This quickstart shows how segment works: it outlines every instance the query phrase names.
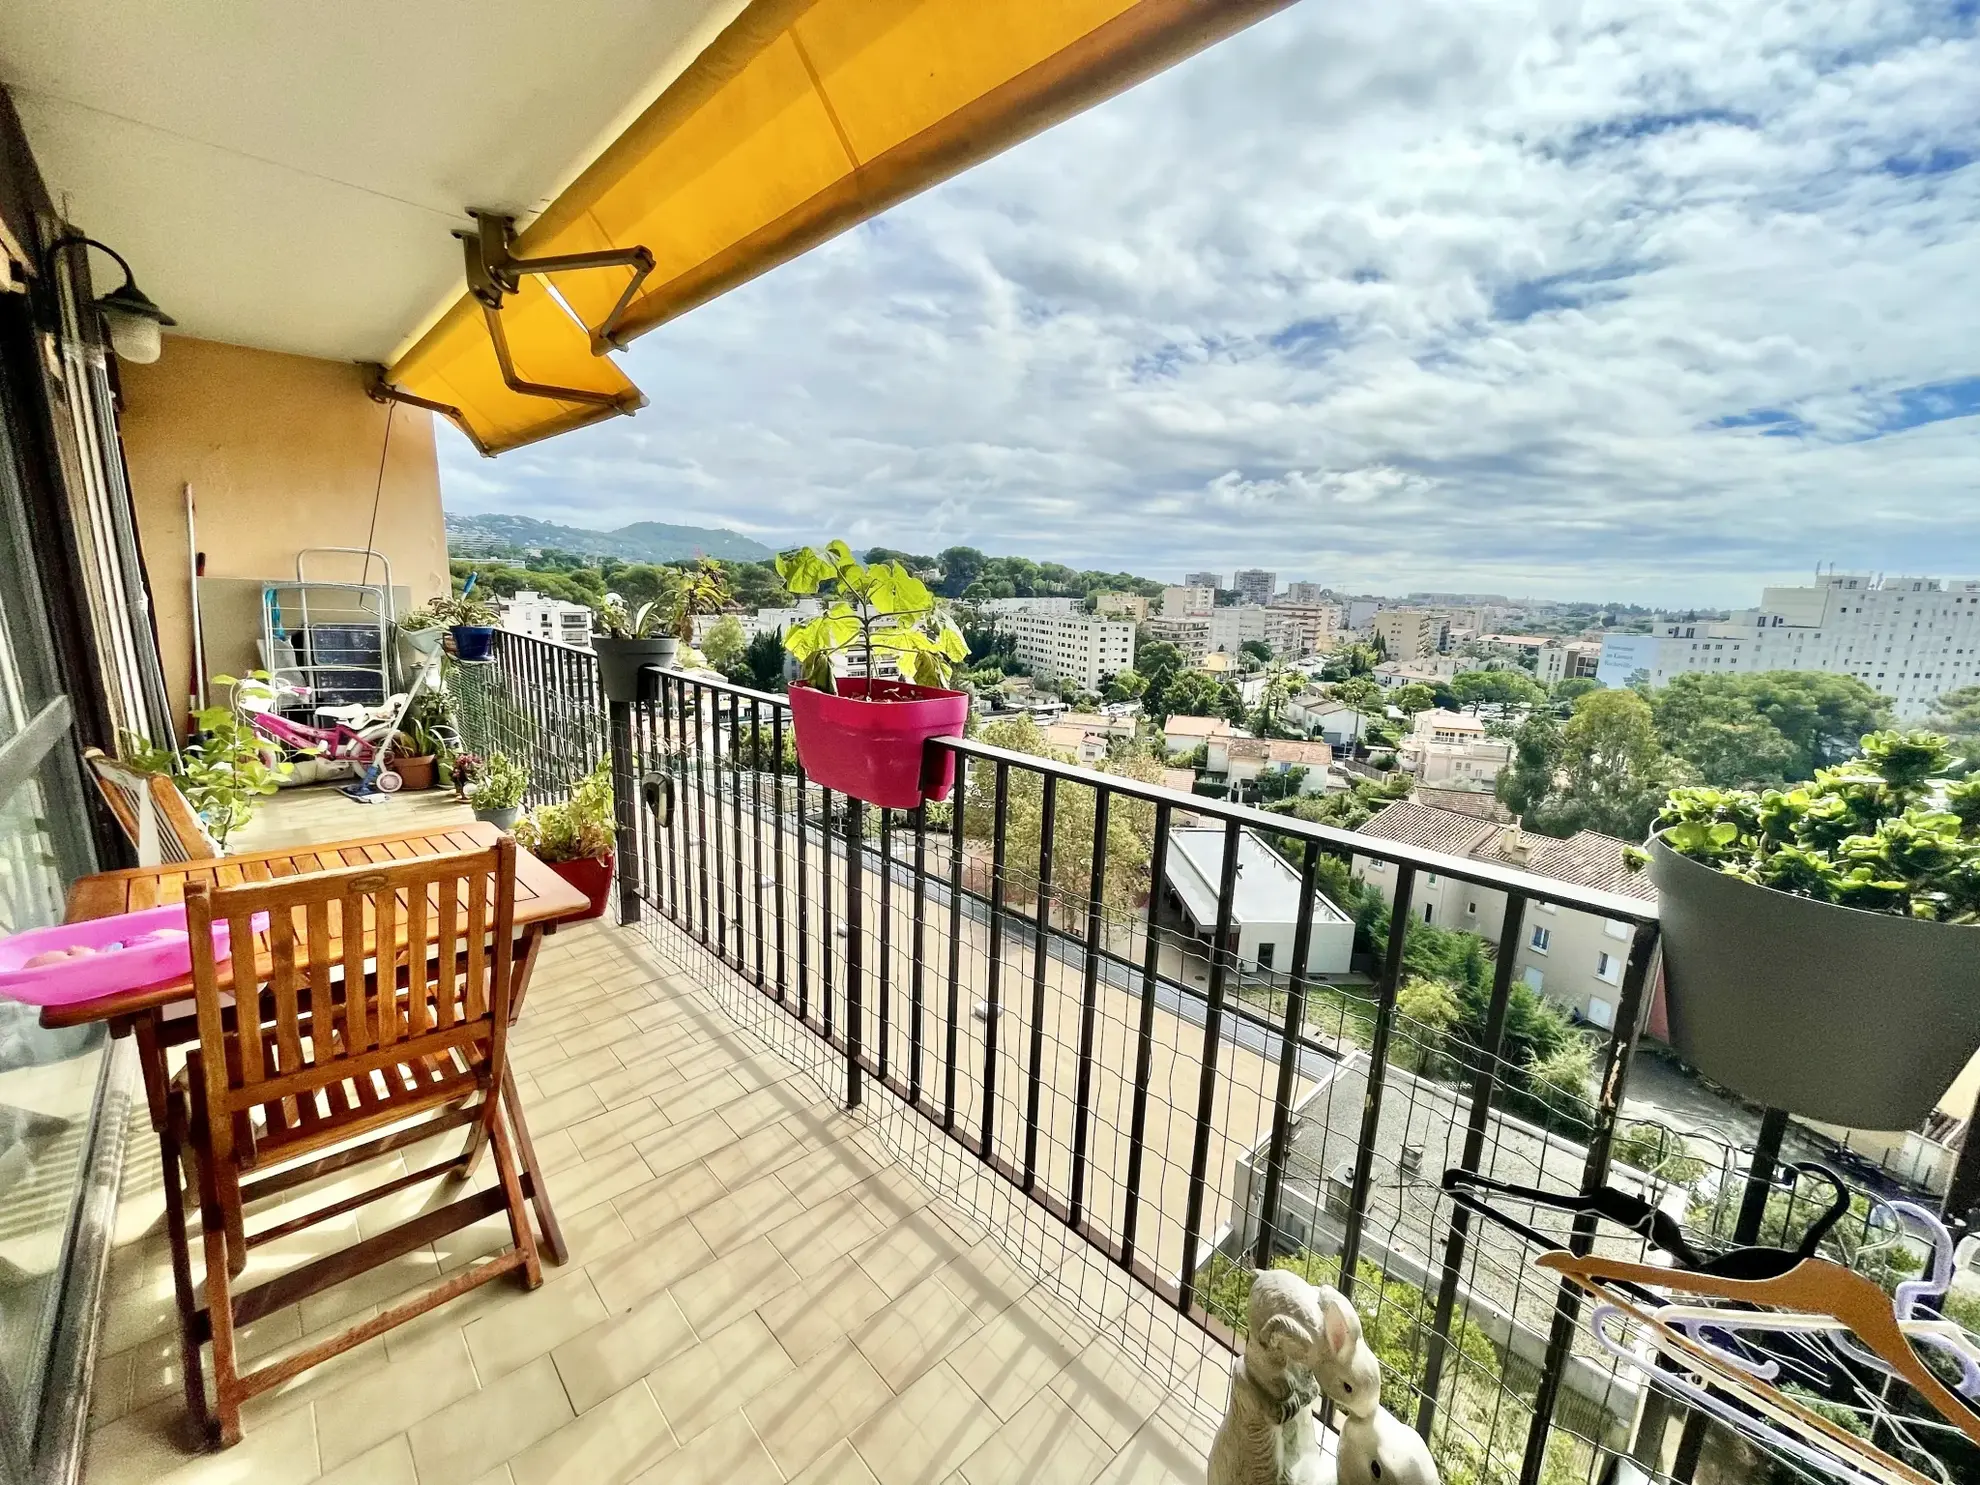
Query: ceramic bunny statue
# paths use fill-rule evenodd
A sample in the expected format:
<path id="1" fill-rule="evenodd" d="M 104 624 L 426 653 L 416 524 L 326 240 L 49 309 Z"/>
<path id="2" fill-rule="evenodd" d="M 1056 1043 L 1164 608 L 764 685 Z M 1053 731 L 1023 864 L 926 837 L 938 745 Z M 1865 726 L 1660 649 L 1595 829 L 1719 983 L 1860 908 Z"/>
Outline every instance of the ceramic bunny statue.
<path id="1" fill-rule="evenodd" d="M 1282 1269 L 1257 1272 L 1250 1295 L 1246 1344 L 1241 1358 L 1232 1366 L 1231 1402 L 1211 1448 L 1208 1470 L 1209 1485 L 1328 1485 L 1311 1408 L 1320 1390 L 1315 1370 L 1326 1359 L 1322 1297 L 1330 1292 Z"/>
<path id="2" fill-rule="evenodd" d="M 1323 1356 L 1316 1370 L 1322 1392 L 1340 1410 L 1335 1485 L 1439 1485 L 1439 1475 L 1423 1439 L 1380 1405 L 1381 1368 L 1378 1359 L 1364 1338 L 1360 1318 L 1348 1301 L 1332 1288 L 1323 1288 L 1319 1297 L 1322 1313 Z"/>

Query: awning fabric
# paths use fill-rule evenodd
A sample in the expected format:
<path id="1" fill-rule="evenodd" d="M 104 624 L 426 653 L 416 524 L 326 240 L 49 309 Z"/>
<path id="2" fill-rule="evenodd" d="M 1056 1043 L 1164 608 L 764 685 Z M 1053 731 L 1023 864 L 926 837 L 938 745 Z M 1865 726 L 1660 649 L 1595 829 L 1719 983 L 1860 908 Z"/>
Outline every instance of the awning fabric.
<path id="1" fill-rule="evenodd" d="M 621 344 L 1290 3 L 1286 0 L 755 0 L 624 134 L 520 235 L 516 254 L 530 258 L 644 244 L 658 262 L 614 332 Z M 504 385 L 479 305 L 465 296 L 388 373 L 394 387 L 458 409 L 460 422 L 493 454 L 613 415 L 616 408 L 523 395 Z M 532 381 L 609 393 L 627 410 L 639 403 L 637 391 L 535 279 L 501 309 L 518 375 Z M 630 270 L 596 269 L 557 275 L 555 289 L 588 326 L 602 325 L 630 279 Z"/>

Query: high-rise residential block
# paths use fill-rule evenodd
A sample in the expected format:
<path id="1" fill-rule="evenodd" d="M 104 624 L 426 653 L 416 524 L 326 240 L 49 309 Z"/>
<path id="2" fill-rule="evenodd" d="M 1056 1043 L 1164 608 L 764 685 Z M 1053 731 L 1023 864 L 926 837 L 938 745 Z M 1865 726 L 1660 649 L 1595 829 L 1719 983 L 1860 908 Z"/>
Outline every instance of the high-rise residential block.
<path id="1" fill-rule="evenodd" d="M 1448 647 L 1449 623 L 1440 612 L 1420 609 L 1396 608 L 1381 610 L 1373 615 L 1371 627 L 1387 658 L 1400 660 L 1427 656 L 1443 652 Z"/>
<path id="2" fill-rule="evenodd" d="M 1289 583 L 1280 603 L 1298 606 L 1316 606 L 1327 602 L 1326 590 L 1323 584 L 1301 581 Z"/>
<path id="3" fill-rule="evenodd" d="M 1277 576 L 1275 572 L 1259 569 L 1240 569 L 1233 575 L 1232 586 L 1238 592 L 1241 603 L 1263 605 L 1269 603 L 1276 590 Z"/>
<path id="4" fill-rule="evenodd" d="M 1017 610 L 997 613 L 995 620 L 998 631 L 1014 636 L 1016 657 L 1031 667 L 1035 675 L 1075 685 L 1086 691 L 1097 691 L 1102 679 L 1132 667 L 1136 626 L 1131 622 L 1105 619 L 1084 614 Z"/>
<path id="5" fill-rule="evenodd" d="M 1224 586 L 1222 575 L 1216 572 L 1196 572 L 1187 575 L 1184 580 L 1184 587 L 1206 587 L 1214 591 Z"/>
<path id="6" fill-rule="evenodd" d="M 1164 618 L 1179 618 L 1209 614 L 1216 606 L 1216 589 L 1214 585 L 1165 586 L 1162 597 L 1160 612 Z"/>

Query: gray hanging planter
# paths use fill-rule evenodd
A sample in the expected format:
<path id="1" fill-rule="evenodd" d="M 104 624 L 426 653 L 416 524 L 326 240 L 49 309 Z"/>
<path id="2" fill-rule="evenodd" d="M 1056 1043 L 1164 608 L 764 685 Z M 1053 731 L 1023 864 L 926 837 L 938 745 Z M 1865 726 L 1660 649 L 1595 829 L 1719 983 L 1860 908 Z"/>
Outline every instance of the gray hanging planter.
<path id="1" fill-rule="evenodd" d="M 1893 1131 L 1916 1127 L 1980 1046 L 1980 927 L 1919 920 L 1824 903 L 1755 885 L 1673 852 L 1659 837 L 1651 845 L 1651 876 L 1658 889 L 1669 1034 L 1676 1051 L 1706 1075 L 1761 1105 L 1852 1128 Z"/>
<path id="2" fill-rule="evenodd" d="M 680 645 L 679 639 L 672 636 L 623 639 L 594 634 L 592 645 L 597 658 L 602 689 L 608 702 L 636 702 L 639 698 L 638 692 L 640 671 L 647 665 L 672 666 Z"/>

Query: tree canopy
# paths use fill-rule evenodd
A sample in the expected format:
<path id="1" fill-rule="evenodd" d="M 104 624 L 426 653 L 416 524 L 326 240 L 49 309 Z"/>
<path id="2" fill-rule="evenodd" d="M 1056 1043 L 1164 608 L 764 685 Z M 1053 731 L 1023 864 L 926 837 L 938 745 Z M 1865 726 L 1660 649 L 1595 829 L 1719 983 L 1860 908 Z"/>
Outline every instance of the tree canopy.
<path id="1" fill-rule="evenodd" d="M 1813 778 L 1816 769 L 1852 756 L 1862 736 L 1890 724 L 1885 700 L 1857 678 L 1820 672 L 1777 671 L 1748 674 L 1685 674 L 1649 696 L 1660 745 L 1690 766 L 1704 782 L 1720 787 L 1771 786 Z"/>
<path id="2" fill-rule="evenodd" d="M 1544 701 L 1547 693 L 1531 677 L 1518 670 L 1481 669 L 1458 673 L 1450 682 L 1450 689 L 1463 706 L 1531 706 Z"/>

